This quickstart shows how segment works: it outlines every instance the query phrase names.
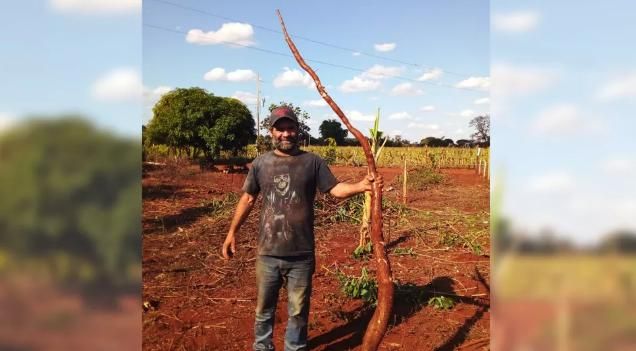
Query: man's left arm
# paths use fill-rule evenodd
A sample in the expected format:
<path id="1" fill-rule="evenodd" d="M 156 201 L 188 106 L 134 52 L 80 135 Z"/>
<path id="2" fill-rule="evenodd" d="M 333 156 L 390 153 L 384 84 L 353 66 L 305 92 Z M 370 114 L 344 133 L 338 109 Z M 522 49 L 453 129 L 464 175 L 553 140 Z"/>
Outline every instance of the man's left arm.
<path id="1" fill-rule="evenodd" d="M 358 182 L 354 183 L 348 183 L 342 182 L 333 187 L 329 192 L 334 197 L 343 199 L 367 191 L 372 191 L 373 183 L 376 181 L 372 175 L 367 175 L 365 178 Z M 378 174 L 377 181 L 380 188 L 382 188 L 383 184 L 383 180 L 382 176 Z"/>

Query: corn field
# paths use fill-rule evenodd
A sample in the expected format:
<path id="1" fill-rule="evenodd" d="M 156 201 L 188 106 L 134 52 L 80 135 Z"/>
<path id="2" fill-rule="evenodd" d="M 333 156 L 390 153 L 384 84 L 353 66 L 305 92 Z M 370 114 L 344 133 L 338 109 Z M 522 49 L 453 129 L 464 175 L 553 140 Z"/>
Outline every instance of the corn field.
<path id="1" fill-rule="evenodd" d="M 416 147 L 385 147 L 378 161 L 378 166 L 383 167 L 403 167 L 403 157 L 406 157 L 407 163 L 409 167 L 417 167 L 424 166 L 436 168 L 478 168 L 478 161 L 488 160 L 489 153 L 489 149 L 481 149 L 479 160 L 477 154 L 477 148 L 438 148 Z M 335 160 L 331 163 L 336 165 L 359 166 L 365 165 L 365 158 L 361 147 L 349 146 L 340 146 L 335 148 Z M 311 146 L 303 149 L 317 154 L 326 159 L 328 158 L 329 146 Z"/>
<path id="2" fill-rule="evenodd" d="M 403 167 L 403 157 L 405 157 L 409 168 L 416 167 L 451 168 L 463 168 L 480 169 L 480 174 L 487 167 L 489 158 L 489 149 L 446 147 L 431 148 L 427 147 L 385 147 L 378 161 L 378 167 Z M 335 147 L 325 146 L 308 146 L 301 149 L 315 153 L 327 160 L 333 165 L 350 166 L 364 166 L 366 162 L 362 148 L 355 146 L 339 146 Z M 245 151 L 234 155 L 221 151 L 221 159 L 226 160 L 234 158 L 241 158 L 250 160 L 256 157 L 256 145 L 248 145 Z M 157 157 L 165 157 L 169 155 L 168 147 L 161 145 L 154 145 L 146 148 L 151 160 Z"/>

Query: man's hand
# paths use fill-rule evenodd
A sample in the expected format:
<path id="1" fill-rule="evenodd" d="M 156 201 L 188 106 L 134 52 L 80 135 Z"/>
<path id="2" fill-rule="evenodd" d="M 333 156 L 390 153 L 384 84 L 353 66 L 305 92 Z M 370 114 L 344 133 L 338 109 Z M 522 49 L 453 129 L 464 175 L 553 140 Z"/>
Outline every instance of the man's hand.
<path id="1" fill-rule="evenodd" d="M 343 182 L 339 183 L 330 190 L 330 194 L 336 198 L 343 199 L 363 192 L 372 190 L 373 184 L 377 182 L 379 186 L 383 186 L 383 180 L 382 176 L 378 174 L 377 181 L 372 175 L 368 175 L 362 180 L 358 182 L 354 183 L 345 183 Z"/>
<path id="2" fill-rule="evenodd" d="M 373 186 L 373 182 L 377 182 L 379 187 L 382 188 L 383 186 L 383 177 L 378 172 L 377 179 L 378 180 L 374 179 L 373 175 L 368 175 L 361 181 L 359 183 L 363 191 L 371 191 Z"/>
<path id="3" fill-rule="evenodd" d="M 229 233 L 226 238 L 224 244 L 223 242 L 222 251 L 223 258 L 227 260 L 228 259 L 232 257 L 236 251 L 235 244 L 235 237 L 233 234 Z"/>
<path id="4" fill-rule="evenodd" d="M 236 251 L 235 244 L 235 234 L 238 233 L 239 229 L 249 214 L 256 200 L 258 194 L 252 195 L 246 192 L 241 197 L 239 201 L 226 238 L 222 248 L 222 254 L 225 260 L 232 257 Z"/>

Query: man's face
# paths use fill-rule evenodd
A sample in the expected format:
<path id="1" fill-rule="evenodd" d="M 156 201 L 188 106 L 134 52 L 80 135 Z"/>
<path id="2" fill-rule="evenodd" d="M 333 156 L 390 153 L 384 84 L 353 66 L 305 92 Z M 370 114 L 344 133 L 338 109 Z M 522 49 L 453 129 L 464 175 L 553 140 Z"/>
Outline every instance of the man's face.
<path id="1" fill-rule="evenodd" d="M 298 140 L 298 127 L 296 123 L 289 119 L 283 118 L 275 123 L 271 129 L 272 139 L 273 144 L 275 148 L 281 151 L 288 151 L 293 149 L 297 146 Z"/>

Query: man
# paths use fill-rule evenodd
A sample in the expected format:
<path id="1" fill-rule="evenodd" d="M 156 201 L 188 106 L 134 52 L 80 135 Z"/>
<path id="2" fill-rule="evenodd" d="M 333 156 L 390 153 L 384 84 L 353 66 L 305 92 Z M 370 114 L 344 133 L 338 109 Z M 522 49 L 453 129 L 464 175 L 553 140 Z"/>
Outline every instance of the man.
<path id="1" fill-rule="evenodd" d="M 235 235 L 253 207 L 259 193 L 263 194 L 256 263 L 257 297 L 254 350 L 274 350 L 272 337 L 278 293 L 283 281 L 287 283 L 289 317 L 285 337 L 285 351 L 307 350 L 307 329 L 312 281 L 315 266 L 314 247 L 314 204 L 316 189 L 338 198 L 345 198 L 371 189 L 374 180 L 371 175 L 356 183 L 339 183 L 323 160 L 315 154 L 298 149 L 298 120 L 292 109 L 284 106 L 273 110 L 270 116 L 270 131 L 275 149 L 255 159 L 243 186 L 244 193 L 239 202 L 222 249 L 223 258 L 228 259 L 235 253 Z M 377 182 L 382 187 L 382 179 L 379 175 Z"/>

